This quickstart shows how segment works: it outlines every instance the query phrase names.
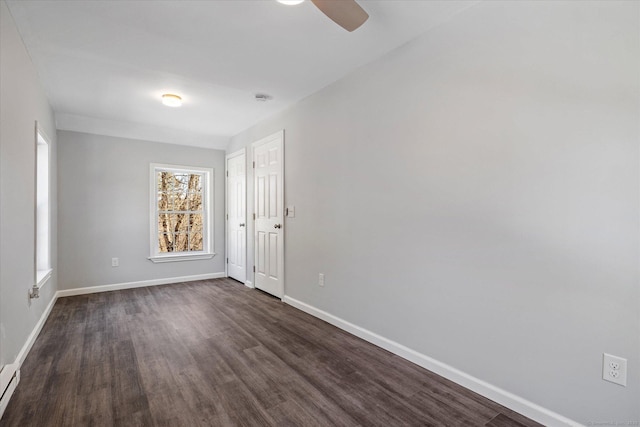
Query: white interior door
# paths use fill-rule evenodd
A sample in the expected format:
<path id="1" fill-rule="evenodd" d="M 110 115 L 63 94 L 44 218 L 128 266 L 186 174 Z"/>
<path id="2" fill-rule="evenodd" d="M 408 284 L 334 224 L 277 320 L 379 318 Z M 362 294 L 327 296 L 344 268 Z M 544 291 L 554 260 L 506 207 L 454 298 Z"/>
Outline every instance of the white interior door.
<path id="1" fill-rule="evenodd" d="M 284 266 L 283 233 L 284 218 L 283 211 L 284 205 L 283 191 L 284 157 L 283 153 L 284 131 L 280 132 L 258 141 L 253 144 L 255 211 L 255 221 L 254 225 L 255 235 L 255 273 L 254 281 L 255 287 L 280 298 L 284 297 Z"/>
<path id="2" fill-rule="evenodd" d="M 226 203 L 227 209 L 227 275 L 243 283 L 246 281 L 246 169 L 246 160 L 245 149 L 227 156 L 227 190 L 226 188 L 227 199 Z"/>

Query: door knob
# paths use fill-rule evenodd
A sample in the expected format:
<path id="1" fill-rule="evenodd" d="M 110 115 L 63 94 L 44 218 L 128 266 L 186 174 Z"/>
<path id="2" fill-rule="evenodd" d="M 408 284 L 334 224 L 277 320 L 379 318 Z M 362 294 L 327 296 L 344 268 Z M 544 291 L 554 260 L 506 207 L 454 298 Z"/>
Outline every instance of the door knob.
<path id="1" fill-rule="evenodd" d="M 275 223 L 274 228 L 279 229 L 283 226 L 280 224 L 276 224 Z"/>
<path id="2" fill-rule="evenodd" d="M 245 223 L 241 223 L 240 222 L 239 227 L 244 227 L 245 225 Z"/>

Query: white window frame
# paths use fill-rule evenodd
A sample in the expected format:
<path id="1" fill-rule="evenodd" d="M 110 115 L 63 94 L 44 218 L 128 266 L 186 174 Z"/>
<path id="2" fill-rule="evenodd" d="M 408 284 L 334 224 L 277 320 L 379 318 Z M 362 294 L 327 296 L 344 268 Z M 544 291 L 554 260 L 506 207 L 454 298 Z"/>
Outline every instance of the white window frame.
<path id="1" fill-rule="evenodd" d="M 213 182 L 214 170 L 210 168 L 153 163 L 150 163 L 150 256 L 148 259 L 155 263 L 212 259 L 217 254 L 213 251 L 214 233 L 213 210 Z M 164 171 L 189 174 L 192 173 L 202 174 L 204 177 L 202 184 L 203 194 L 203 250 L 177 253 L 163 253 L 159 252 L 158 236 L 158 222 L 157 177 L 158 173 Z"/>
<path id="2" fill-rule="evenodd" d="M 50 139 L 39 127 L 36 121 L 35 130 L 35 197 L 34 220 L 34 288 L 42 288 L 52 276 L 53 271 L 51 259 L 52 255 L 51 250 L 52 233 L 51 216 L 51 156 Z"/>

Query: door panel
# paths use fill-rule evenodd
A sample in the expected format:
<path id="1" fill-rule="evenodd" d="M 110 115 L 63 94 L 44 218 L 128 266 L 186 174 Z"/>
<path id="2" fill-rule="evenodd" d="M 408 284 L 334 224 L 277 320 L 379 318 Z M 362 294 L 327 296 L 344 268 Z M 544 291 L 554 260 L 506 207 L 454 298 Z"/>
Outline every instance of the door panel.
<path id="1" fill-rule="evenodd" d="M 269 233 L 269 277 L 272 279 L 279 279 L 278 264 L 278 246 L 279 234 L 271 232 L 273 233 Z"/>
<path id="2" fill-rule="evenodd" d="M 278 203 L 277 205 L 278 197 L 278 187 L 277 189 L 278 181 L 278 176 L 270 173 L 269 178 L 269 192 L 268 190 L 269 198 L 269 217 L 273 218 L 278 216 Z"/>
<path id="3" fill-rule="evenodd" d="M 283 274 L 284 268 L 283 235 L 283 207 L 284 203 L 283 192 L 284 157 L 283 152 L 284 133 L 282 131 L 253 144 L 255 195 L 255 257 L 256 261 L 255 282 L 256 287 L 281 298 L 284 296 L 284 279 Z"/>
<path id="4" fill-rule="evenodd" d="M 258 252 L 257 261 L 257 266 L 256 273 L 260 275 L 266 275 L 265 261 L 267 252 L 266 249 L 266 233 L 262 231 L 258 231 L 257 236 L 257 254 Z"/>
<path id="5" fill-rule="evenodd" d="M 264 218 L 266 215 L 266 201 L 265 196 L 266 192 L 265 183 L 265 177 L 257 177 L 257 183 L 256 187 L 257 191 L 257 203 L 256 201 L 257 209 L 257 218 Z"/>

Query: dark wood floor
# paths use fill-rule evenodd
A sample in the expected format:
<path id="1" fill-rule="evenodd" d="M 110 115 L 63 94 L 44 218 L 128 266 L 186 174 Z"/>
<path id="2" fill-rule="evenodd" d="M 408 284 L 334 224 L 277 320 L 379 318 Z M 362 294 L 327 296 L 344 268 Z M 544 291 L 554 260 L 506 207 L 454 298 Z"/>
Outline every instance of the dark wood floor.
<path id="1" fill-rule="evenodd" d="M 300 426 L 389 426 L 410 425 L 463 426 L 533 426 L 537 424 L 499 405 L 256 290 L 251 290 L 228 278 L 63 298 L 59 299 L 22 368 L 22 379 L 0 423 L 4 426 Z"/>

